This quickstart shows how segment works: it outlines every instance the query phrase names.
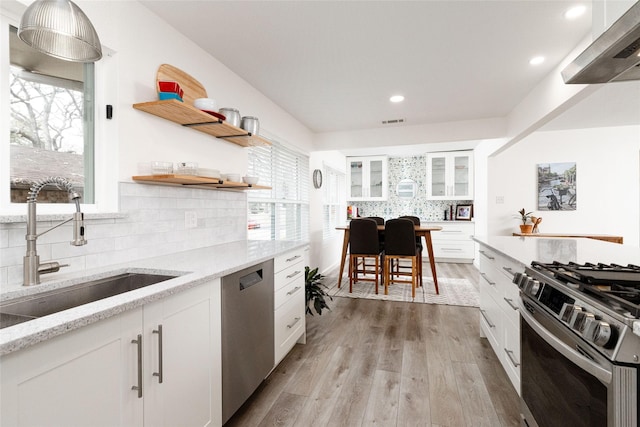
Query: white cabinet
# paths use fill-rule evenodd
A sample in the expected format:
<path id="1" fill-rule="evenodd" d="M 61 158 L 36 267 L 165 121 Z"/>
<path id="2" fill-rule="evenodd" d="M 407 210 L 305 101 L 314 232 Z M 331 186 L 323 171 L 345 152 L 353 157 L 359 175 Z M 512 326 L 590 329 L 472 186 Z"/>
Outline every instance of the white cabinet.
<path id="1" fill-rule="evenodd" d="M 475 255 L 475 245 L 472 239 L 476 225 L 472 222 L 458 221 L 442 221 L 440 222 L 431 222 L 427 225 L 433 225 L 442 227 L 442 231 L 435 231 L 431 232 L 434 254 L 434 256 L 437 262 L 447 262 L 472 263 Z"/>
<path id="2" fill-rule="evenodd" d="M 520 395 L 520 330 L 518 304 L 519 293 L 517 285 L 512 283 L 513 273 L 524 269 L 525 266 L 515 262 L 497 253 L 485 245 L 481 245 L 479 262 L 480 268 L 480 318 L 481 334 L 487 338 L 516 390 Z"/>
<path id="3" fill-rule="evenodd" d="M 274 259 L 274 354 L 275 366 L 284 358 L 297 342 L 304 342 L 306 329 L 305 328 L 305 267 L 307 263 L 308 248 L 304 247 L 279 256 Z"/>
<path id="4" fill-rule="evenodd" d="M 473 200 L 473 151 L 455 151 L 449 152 L 427 153 L 427 199 L 434 200 Z"/>
<path id="5" fill-rule="evenodd" d="M 220 313 L 219 286 L 208 283 L 144 306 L 123 313 L 2 357 L 1 364 L 1 424 L 9 426 L 204 426 L 221 425 L 220 355 L 219 350 Z"/>
<path id="6" fill-rule="evenodd" d="M 379 201 L 386 200 L 388 195 L 387 160 L 387 156 L 370 156 L 368 157 L 347 157 L 347 187 L 348 189 L 347 200 L 356 201 Z"/>

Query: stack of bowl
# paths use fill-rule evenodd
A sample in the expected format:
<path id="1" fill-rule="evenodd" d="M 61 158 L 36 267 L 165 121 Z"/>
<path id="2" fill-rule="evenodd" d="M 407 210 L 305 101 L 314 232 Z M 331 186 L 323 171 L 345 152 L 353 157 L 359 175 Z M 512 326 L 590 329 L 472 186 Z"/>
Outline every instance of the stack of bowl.
<path id="1" fill-rule="evenodd" d="M 159 99 L 162 100 L 175 99 L 181 102 L 183 102 L 184 91 L 177 82 L 169 81 L 159 81 L 158 84 L 159 93 L 158 91 Z"/>

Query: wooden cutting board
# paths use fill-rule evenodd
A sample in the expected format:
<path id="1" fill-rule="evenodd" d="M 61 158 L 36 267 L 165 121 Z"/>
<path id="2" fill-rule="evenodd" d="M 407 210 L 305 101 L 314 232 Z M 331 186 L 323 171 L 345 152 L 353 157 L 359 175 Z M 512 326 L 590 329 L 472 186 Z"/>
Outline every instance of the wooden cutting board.
<path id="1" fill-rule="evenodd" d="M 189 105 L 193 105 L 193 101 L 198 98 L 204 98 L 208 97 L 205 89 L 201 83 L 187 73 L 169 64 L 162 64 L 158 69 L 156 76 L 156 87 L 159 92 L 158 81 L 170 81 L 177 82 L 184 91 L 183 97 L 183 101 Z"/>

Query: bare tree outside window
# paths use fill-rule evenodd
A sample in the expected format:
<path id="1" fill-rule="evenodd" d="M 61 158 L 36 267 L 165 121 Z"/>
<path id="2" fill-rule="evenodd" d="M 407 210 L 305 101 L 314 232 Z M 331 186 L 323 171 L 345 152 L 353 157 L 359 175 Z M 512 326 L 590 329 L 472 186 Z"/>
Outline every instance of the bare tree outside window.
<path id="1" fill-rule="evenodd" d="M 10 190 L 12 203 L 24 203 L 30 187 L 35 181 L 48 176 L 62 176 L 69 180 L 82 195 L 84 203 L 93 203 L 93 118 L 84 117 L 87 110 L 86 86 L 85 82 L 87 65 L 60 60 L 35 51 L 17 38 L 16 29 L 10 26 L 10 52 L 9 95 L 11 116 L 10 121 Z M 53 188 L 46 188 L 40 193 L 38 201 L 48 203 L 68 203 L 66 192 Z M 89 87 L 94 87 L 91 80 Z"/>

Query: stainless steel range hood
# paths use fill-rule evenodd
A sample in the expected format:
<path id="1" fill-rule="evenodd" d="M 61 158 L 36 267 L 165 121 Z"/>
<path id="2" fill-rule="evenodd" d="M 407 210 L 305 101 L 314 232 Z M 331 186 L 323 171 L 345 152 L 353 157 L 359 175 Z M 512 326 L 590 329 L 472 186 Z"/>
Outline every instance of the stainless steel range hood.
<path id="1" fill-rule="evenodd" d="M 640 80 L 640 1 L 638 1 L 607 30 L 599 37 L 569 65 L 561 73 L 566 84 L 573 84 L 605 83 L 615 81 Z"/>

